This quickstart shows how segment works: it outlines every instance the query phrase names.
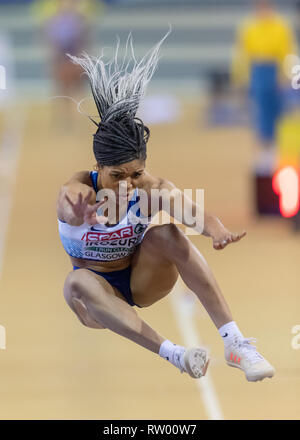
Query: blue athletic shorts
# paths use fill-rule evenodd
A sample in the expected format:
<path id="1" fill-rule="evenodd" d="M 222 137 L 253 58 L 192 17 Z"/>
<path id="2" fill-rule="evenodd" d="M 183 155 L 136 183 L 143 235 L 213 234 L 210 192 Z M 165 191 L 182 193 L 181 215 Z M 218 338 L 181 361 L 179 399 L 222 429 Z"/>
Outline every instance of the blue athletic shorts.
<path id="1" fill-rule="evenodd" d="M 130 286 L 131 266 L 130 266 L 122 270 L 109 272 L 100 272 L 90 269 L 88 269 L 106 279 L 113 287 L 117 288 L 124 297 L 129 305 L 134 306 L 141 307 L 134 303 Z M 81 268 L 73 265 L 74 270 Z"/>

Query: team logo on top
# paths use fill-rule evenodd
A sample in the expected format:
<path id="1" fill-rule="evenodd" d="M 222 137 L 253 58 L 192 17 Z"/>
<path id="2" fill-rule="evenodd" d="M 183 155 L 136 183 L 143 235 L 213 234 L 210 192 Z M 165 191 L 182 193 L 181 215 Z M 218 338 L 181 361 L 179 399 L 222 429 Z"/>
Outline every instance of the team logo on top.
<path id="1" fill-rule="evenodd" d="M 116 231 L 110 232 L 104 232 L 106 233 L 100 232 L 90 231 L 86 233 L 82 236 L 81 241 L 102 241 L 119 239 L 131 237 L 133 236 L 133 230 L 132 226 L 127 226 Z"/>

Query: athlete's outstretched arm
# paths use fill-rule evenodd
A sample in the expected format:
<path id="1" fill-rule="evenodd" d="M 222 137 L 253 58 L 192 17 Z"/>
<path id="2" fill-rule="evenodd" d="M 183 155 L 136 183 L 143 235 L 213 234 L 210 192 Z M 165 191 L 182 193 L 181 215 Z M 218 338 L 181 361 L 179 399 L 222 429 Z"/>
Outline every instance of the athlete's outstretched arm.
<path id="1" fill-rule="evenodd" d="M 159 187 L 160 190 L 167 190 L 166 193 L 162 192 L 160 196 L 160 209 L 167 207 L 168 214 L 183 224 L 196 230 L 204 235 L 212 238 L 213 242 L 213 247 L 218 250 L 224 248 L 227 244 L 238 241 L 246 235 L 246 231 L 239 233 L 232 233 L 223 225 L 219 218 L 214 215 L 204 211 L 203 216 L 203 220 L 199 219 L 199 221 L 191 225 L 186 220 L 185 212 L 191 214 L 196 218 L 197 213 L 201 212 L 202 208 L 190 199 L 179 189 L 171 182 L 165 179 L 161 179 Z M 164 203 L 163 197 L 170 197 L 170 203 Z M 175 208 L 178 206 L 182 206 L 179 211 Z"/>
<path id="2" fill-rule="evenodd" d="M 96 195 L 89 184 L 89 171 L 81 171 L 73 175 L 71 179 L 62 186 L 60 190 L 57 202 L 57 215 L 59 219 L 73 226 L 80 226 L 84 221 L 84 213 L 87 205 L 94 205 L 96 201 Z"/>

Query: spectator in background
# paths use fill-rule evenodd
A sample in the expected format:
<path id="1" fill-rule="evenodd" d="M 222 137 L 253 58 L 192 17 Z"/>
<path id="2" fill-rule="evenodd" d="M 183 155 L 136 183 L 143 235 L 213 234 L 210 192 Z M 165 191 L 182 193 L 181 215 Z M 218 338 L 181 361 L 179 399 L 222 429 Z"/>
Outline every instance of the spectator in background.
<path id="1" fill-rule="evenodd" d="M 83 84 L 81 80 L 82 69 L 70 61 L 66 54 L 78 56 L 83 50 L 88 52 L 90 44 L 92 25 L 92 19 L 96 13 L 98 14 L 102 4 L 98 1 L 94 0 L 36 0 L 33 5 L 33 12 L 36 17 L 43 27 L 43 32 L 47 42 L 50 47 L 50 59 L 51 77 L 53 78 L 55 87 L 55 93 L 59 95 L 73 96 L 80 91 Z M 65 105 L 68 105 L 66 100 Z"/>
<path id="2" fill-rule="evenodd" d="M 237 34 L 235 51 L 232 69 L 232 78 L 234 85 L 240 88 L 249 90 L 254 113 L 255 128 L 258 141 L 258 157 L 256 165 L 256 174 L 271 175 L 276 165 L 275 149 L 276 127 L 282 108 L 282 90 L 287 79 L 283 71 L 283 63 L 287 54 L 297 54 L 296 42 L 291 27 L 274 9 L 271 0 L 255 0 L 255 14 L 244 22 L 240 27 Z"/>

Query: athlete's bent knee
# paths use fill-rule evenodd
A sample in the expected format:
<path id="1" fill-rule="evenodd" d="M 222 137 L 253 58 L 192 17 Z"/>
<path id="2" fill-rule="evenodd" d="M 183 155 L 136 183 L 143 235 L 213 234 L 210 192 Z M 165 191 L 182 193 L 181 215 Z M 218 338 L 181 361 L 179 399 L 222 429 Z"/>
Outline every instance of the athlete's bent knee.
<path id="1" fill-rule="evenodd" d="M 93 319 L 90 315 L 84 302 L 82 302 L 86 300 L 93 299 L 88 293 L 84 279 L 84 272 L 78 273 L 74 272 L 70 272 L 66 279 L 64 287 L 64 297 L 67 303 L 83 325 L 90 328 L 104 329 L 105 327 L 101 324 Z M 98 304 L 101 297 L 101 293 L 97 298 Z"/>
<path id="2" fill-rule="evenodd" d="M 85 289 L 84 274 L 83 270 L 79 269 L 70 273 L 67 277 L 65 284 L 65 288 L 66 288 L 71 291 L 71 292 L 77 296 L 76 294 L 84 293 Z"/>
<path id="3" fill-rule="evenodd" d="M 163 252 L 167 256 L 171 256 L 183 259 L 188 259 L 190 252 L 190 244 L 188 239 L 180 229 L 173 223 L 168 223 L 170 224 L 166 224 L 153 227 L 146 233 L 143 242 L 144 245 L 152 247 L 158 249 Z"/>

